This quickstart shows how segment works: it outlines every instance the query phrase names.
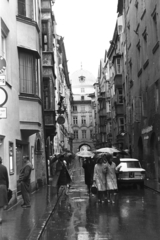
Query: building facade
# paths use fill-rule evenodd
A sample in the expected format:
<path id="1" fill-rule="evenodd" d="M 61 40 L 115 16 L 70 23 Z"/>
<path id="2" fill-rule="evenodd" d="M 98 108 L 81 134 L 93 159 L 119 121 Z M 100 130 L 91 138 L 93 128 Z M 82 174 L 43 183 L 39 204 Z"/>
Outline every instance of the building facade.
<path id="1" fill-rule="evenodd" d="M 19 177 L 19 172 L 23 165 L 22 156 L 24 155 L 28 155 L 33 165 L 33 170 L 31 174 L 31 186 L 33 191 L 40 184 L 46 183 L 46 166 L 45 157 L 44 128 L 42 109 L 42 91 L 41 54 L 41 36 L 40 32 L 41 28 L 40 12 L 41 6 L 41 1 L 21 1 L 16 0 L 12 1 L 4 1 L 1 3 L 0 14 L 0 54 L 6 61 L 6 70 L 0 73 L 1 78 L 5 78 L 6 85 L 2 87 L 7 92 L 8 98 L 6 103 L 2 107 L 6 107 L 6 118 L 0 118 L 0 155 L 3 159 L 3 164 L 8 168 L 10 187 L 13 191 L 16 200 L 20 190 L 17 181 Z"/>
<path id="2" fill-rule="evenodd" d="M 160 182 L 160 127 L 159 123 L 160 117 L 160 99 L 159 95 L 160 89 L 159 77 L 160 73 L 160 66 L 159 62 L 160 50 L 159 45 L 160 37 L 160 33 L 159 29 L 160 25 L 160 18 L 158 13 L 160 12 L 160 3 L 158 0 L 148 1 L 150 0 L 142 1 L 135 0 L 137 1 L 125 1 L 123 7 L 120 0 L 118 4 L 118 11 L 124 16 L 125 22 L 126 50 L 126 59 L 127 63 L 126 67 L 127 79 L 126 78 L 127 84 L 130 88 L 125 94 L 130 114 L 128 114 L 128 121 L 130 124 L 129 133 L 131 140 L 132 153 L 134 151 L 134 156 L 140 159 L 147 172 L 147 178 L 153 180 Z"/>
<path id="3" fill-rule="evenodd" d="M 74 135 L 73 146 L 73 152 L 75 153 L 82 150 L 89 149 L 87 150 L 92 150 L 94 149 L 93 138 L 93 122 L 94 118 L 92 108 L 91 99 L 89 95 L 92 93 L 94 93 L 94 89 L 93 84 L 95 83 L 95 79 L 93 75 L 87 71 L 82 69 L 75 72 L 71 75 L 71 80 L 73 96 L 72 109 L 72 127 Z"/>
<path id="4" fill-rule="evenodd" d="M 69 76 L 66 53 L 65 48 L 64 42 L 62 37 L 56 34 L 56 46 L 55 50 L 56 58 L 56 74 L 57 78 L 56 83 L 56 97 L 55 95 L 56 101 L 56 130 L 57 132 L 54 143 L 54 151 L 55 153 L 59 153 L 64 151 L 68 151 L 72 152 L 73 131 L 71 127 L 71 109 L 72 95 L 72 91 Z M 63 118 L 65 123 L 61 124 L 59 120 L 60 119 Z"/>

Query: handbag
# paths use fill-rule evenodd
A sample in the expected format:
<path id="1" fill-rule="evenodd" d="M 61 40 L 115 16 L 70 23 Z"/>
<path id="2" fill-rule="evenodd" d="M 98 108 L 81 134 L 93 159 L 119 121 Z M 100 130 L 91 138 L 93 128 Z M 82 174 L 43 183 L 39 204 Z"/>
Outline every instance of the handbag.
<path id="1" fill-rule="evenodd" d="M 91 193 L 94 195 L 98 194 L 97 193 L 97 188 L 95 184 L 94 183 L 91 187 Z"/>
<path id="2" fill-rule="evenodd" d="M 11 200 L 12 196 L 13 192 L 12 194 L 12 190 L 8 189 L 8 202 Z"/>

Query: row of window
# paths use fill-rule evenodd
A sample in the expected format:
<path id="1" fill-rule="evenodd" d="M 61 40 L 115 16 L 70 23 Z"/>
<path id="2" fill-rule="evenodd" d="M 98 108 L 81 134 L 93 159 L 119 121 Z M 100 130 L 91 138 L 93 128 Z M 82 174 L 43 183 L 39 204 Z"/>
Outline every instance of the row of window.
<path id="1" fill-rule="evenodd" d="M 84 112 L 92 110 L 90 109 L 92 108 L 87 107 L 89 106 L 86 107 L 85 105 L 81 105 L 81 112 Z M 73 112 L 77 112 L 78 110 L 78 106 L 74 105 L 72 109 L 73 109 Z M 80 111 L 80 108 L 79 109 Z"/>
<path id="2" fill-rule="evenodd" d="M 73 116 L 73 121 L 72 119 L 73 125 L 78 125 L 78 116 Z M 81 123 L 82 125 L 86 125 L 86 116 L 81 116 Z M 92 120 L 92 116 L 89 116 L 89 124 L 91 125 L 93 123 Z"/>
<path id="3" fill-rule="evenodd" d="M 79 137 L 80 131 L 78 130 L 74 130 L 74 139 L 79 139 Z M 86 139 L 87 137 L 87 131 L 86 130 L 82 130 L 81 133 L 82 139 Z M 91 128 L 90 133 L 90 139 L 94 138 L 93 137 L 93 131 Z"/>

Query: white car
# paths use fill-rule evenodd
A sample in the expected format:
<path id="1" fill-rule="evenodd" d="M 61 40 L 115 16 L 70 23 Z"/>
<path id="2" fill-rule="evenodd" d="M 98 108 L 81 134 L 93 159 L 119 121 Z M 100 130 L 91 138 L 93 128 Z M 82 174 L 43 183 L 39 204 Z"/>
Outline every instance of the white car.
<path id="1" fill-rule="evenodd" d="M 118 172 L 117 177 L 118 185 L 125 184 L 138 184 L 142 187 L 144 187 L 145 171 L 146 170 L 142 168 L 140 163 L 138 159 L 130 158 L 121 158 L 120 161 L 119 166 L 118 164 L 117 169 L 119 169 L 119 174 Z"/>

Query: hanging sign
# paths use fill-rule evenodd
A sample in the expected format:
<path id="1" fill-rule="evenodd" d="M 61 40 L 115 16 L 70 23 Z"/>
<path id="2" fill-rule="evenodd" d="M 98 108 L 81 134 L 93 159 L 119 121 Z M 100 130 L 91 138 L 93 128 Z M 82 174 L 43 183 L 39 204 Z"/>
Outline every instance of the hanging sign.
<path id="1" fill-rule="evenodd" d="M 6 61 L 1 55 L 0 58 L 0 74 L 4 73 L 4 72 L 6 69 Z"/>
<path id="2" fill-rule="evenodd" d="M 65 118 L 64 117 L 60 115 L 61 116 L 58 116 L 57 120 L 58 124 L 62 125 L 63 124 L 65 123 Z"/>
<path id="3" fill-rule="evenodd" d="M 6 90 L 1 87 L 0 88 L 0 106 L 2 106 L 6 103 L 8 98 L 8 94 L 7 94 Z"/>

